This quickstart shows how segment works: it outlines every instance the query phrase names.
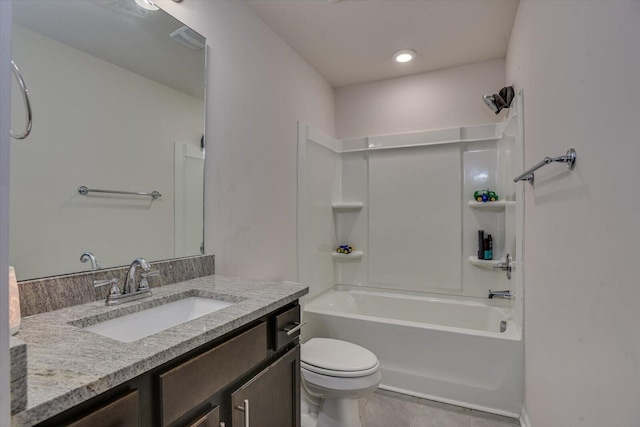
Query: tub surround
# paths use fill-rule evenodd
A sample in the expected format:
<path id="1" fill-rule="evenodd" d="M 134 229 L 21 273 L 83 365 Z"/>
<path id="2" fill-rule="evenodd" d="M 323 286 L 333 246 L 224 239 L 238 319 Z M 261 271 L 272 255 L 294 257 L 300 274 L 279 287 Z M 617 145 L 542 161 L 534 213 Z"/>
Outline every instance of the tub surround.
<path id="1" fill-rule="evenodd" d="M 298 284 L 223 277 L 212 275 L 154 289 L 153 296 L 148 299 L 130 302 L 117 307 L 108 307 L 100 300 L 24 318 L 18 338 L 28 344 L 29 351 L 27 357 L 28 377 L 28 401 L 26 409 L 12 417 L 12 427 L 30 426 L 36 424 L 148 371 L 185 353 L 224 335 L 300 298 L 308 292 L 308 287 Z M 121 343 L 84 330 L 71 324 L 85 324 L 112 317 L 112 312 L 137 311 L 135 307 L 155 305 L 162 301 L 175 299 L 185 295 L 211 295 L 234 303 L 234 305 L 131 343 Z"/>
<path id="2" fill-rule="evenodd" d="M 95 301 L 104 300 L 108 291 L 107 287 L 94 288 L 93 284 L 94 280 L 118 278 L 121 286 L 124 282 L 129 266 L 119 267 L 23 281 L 19 282 L 21 312 L 24 317 Z M 213 274 L 215 273 L 215 260 L 214 255 L 204 255 L 152 262 L 151 267 L 160 271 L 160 275 L 149 279 L 150 287 L 155 288 Z"/>
<path id="3" fill-rule="evenodd" d="M 26 344 L 22 341 L 14 337 L 10 337 L 10 350 L 11 370 L 10 375 L 11 411 L 12 415 L 25 409 L 27 404 L 27 351 Z"/>
<path id="4" fill-rule="evenodd" d="M 435 293 L 486 298 L 489 289 L 516 289 L 515 280 L 510 283 L 501 271 L 482 270 L 468 262 L 468 257 L 477 254 L 477 230 L 493 235 L 493 257 L 500 260 L 510 254 L 515 259 L 521 258 L 516 239 L 516 213 L 515 190 L 511 168 L 518 170 L 514 133 L 521 126 L 516 112 L 521 96 L 510 111 L 508 120 L 502 123 L 337 140 L 303 123 L 299 123 L 298 160 L 298 194 L 299 254 L 299 280 L 310 285 L 312 296 L 320 294 L 334 284 L 374 287 L 402 291 Z M 489 188 L 496 191 L 503 202 L 501 208 L 483 209 L 468 205 L 475 191 Z M 360 253 L 330 257 L 330 248 L 346 244 L 352 245 Z"/>

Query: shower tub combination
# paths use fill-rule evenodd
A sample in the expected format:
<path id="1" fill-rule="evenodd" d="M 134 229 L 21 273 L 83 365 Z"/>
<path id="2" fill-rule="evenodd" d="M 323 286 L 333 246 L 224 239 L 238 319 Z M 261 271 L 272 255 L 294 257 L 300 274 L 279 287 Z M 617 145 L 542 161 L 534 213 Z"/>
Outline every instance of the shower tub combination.
<path id="1" fill-rule="evenodd" d="M 330 337 L 355 343 L 369 349 L 376 354 L 381 363 L 382 381 L 380 388 L 401 393 L 513 417 L 520 417 L 523 389 L 523 346 L 521 329 L 512 319 L 511 309 L 493 306 L 479 299 L 422 294 L 421 296 L 343 286 L 339 286 L 304 305 L 304 316 L 309 325 L 304 336 L 315 337 Z"/>

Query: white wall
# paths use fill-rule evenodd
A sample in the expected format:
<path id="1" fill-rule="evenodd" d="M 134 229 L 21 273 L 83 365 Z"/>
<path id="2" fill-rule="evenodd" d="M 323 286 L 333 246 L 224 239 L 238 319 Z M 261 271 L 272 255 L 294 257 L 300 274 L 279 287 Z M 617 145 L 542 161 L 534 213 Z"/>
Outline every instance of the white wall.
<path id="1" fill-rule="evenodd" d="M 235 0 L 215 1 L 185 1 L 178 3 L 167 0 L 159 0 L 158 5 L 205 36 L 209 45 L 207 103 L 207 152 L 205 168 L 205 252 L 216 254 L 216 271 L 221 274 L 272 279 L 295 280 L 297 276 L 296 249 L 296 161 L 297 121 L 307 122 L 329 135 L 334 135 L 334 99 L 332 87 L 268 27 L 244 2 Z"/>
<path id="2" fill-rule="evenodd" d="M 158 260 L 174 257 L 174 141 L 199 146 L 204 124 L 203 101 L 84 53 L 16 24 L 13 31 L 13 58 L 19 66 L 30 91 L 34 116 L 34 128 L 29 138 L 12 144 L 10 260 L 20 280 L 89 269 L 90 265 L 80 263 L 79 258 L 84 251 L 93 251 L 102 267 L 126 264 L 137 257 Z M 150 198 L 81 196 L 76 190 L 81 184 L 91 188 L 133 191 L 159 191 L 163 197 L 152 202 Z M 20 130 L 24 125 L 24 104 L 14 84 L 12 127 Z"/>
<path id="3" fill-rule="evenodd" d="M 344 87 L 336 89 L 336 137 L 343 139 L 355 137 L 392 134 L 483 124 L 500 121 L 504 118 L 506 113 L 502 112 L 497 116 L 482 102 L 482 95 L 497 93 L 505 84 L 504 60 L 495 60 L 421 74 Z"/>
<path id="4" fill-rule="evenodd" d="M 507 56 L 507 79 L 525 92 L 525 162 L 528 167 L 546 156 L 561 156 L 570 146 L 577 150 L 577 167 L 569 173 L 564 165 L 550 165 L 536 173 L 535 187 L 526 184 L 525 277 L 526 408 L 533 427 L 561 426 L 608 427 L 638 426 L 640 420 L 640 335 L 637 328 L 640 323 L 640 198 L 638 194 L 640 146 L 640 1 L 536 1 L 522 0 L 520 5 Z"/>

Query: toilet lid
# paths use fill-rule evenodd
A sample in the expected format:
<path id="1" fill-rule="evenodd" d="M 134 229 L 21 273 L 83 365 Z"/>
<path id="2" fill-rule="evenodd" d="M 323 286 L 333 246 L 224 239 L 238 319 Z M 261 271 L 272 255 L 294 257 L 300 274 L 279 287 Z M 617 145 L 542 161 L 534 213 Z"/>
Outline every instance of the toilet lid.
<path id="1" fill-rule="evenodd" d="M 370 351 L 362 347 L 352 343 L 328 338 L 314 338 L 302 345 L 301 354 L 301 367 L 320 374 L 342 377 L 348 377 L 368 375 L 377 371 L 379 364 L 377 357 Z"/>

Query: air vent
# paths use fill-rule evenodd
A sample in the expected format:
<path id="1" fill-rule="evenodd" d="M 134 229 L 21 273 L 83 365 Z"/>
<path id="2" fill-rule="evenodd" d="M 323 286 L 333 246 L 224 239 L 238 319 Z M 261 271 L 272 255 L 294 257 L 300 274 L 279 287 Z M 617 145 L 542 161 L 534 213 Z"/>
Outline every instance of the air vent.
<path id="1" fill-rule="evenodd" d="M 202 50 L 205 46 L 205 38 L 200 35 L 188 27 L 184 26 L 170 34 L 170 37 L 183 45 L 188 47 L 194 50 Z"/>

